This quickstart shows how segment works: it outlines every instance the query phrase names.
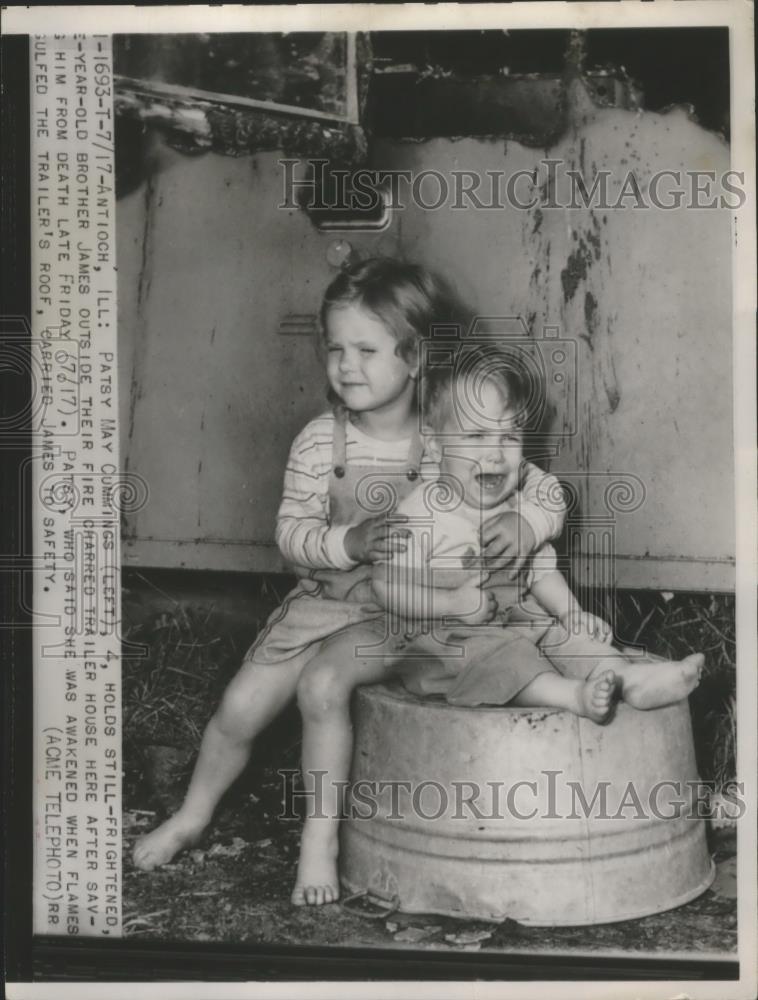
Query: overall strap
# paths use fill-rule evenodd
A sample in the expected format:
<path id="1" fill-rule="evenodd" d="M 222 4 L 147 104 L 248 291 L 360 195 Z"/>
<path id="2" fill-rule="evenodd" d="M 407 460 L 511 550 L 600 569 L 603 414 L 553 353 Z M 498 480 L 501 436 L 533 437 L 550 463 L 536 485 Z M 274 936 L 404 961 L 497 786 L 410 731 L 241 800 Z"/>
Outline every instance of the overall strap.
<path id="1" fill-rule="evenodd" d="M 348 469 L 346 463 L 346 425 L 347 417 L 345 409 L 337 407 L 334 411 L 332 451 L 332 463 L 328 482 L 329 516 L 330 524 L 342 524 L 349 523 L 353 520 L 356 486 L 354 469 Z"/>
<path id="2" fill-rule="evenodd" d="M 344 478 L 346 462 L 346 411 L 341 407 L 335 407 L 334 412 L 334 417 L 332 451 L 332 474 L 338 478 Z"/>
<path id="3" fill-rule="evenodd" d="M 332 476 L 341 479 L 345 476 L 346 460 L 346 434 L 347 412 L 343 406 L 334 408 L 334 425 L 332 449 Z M 417 428 L 412 431 L 407 461 L 406 476 L 412 481 L 419 477 L 424 447 L 423 439 Z"/>

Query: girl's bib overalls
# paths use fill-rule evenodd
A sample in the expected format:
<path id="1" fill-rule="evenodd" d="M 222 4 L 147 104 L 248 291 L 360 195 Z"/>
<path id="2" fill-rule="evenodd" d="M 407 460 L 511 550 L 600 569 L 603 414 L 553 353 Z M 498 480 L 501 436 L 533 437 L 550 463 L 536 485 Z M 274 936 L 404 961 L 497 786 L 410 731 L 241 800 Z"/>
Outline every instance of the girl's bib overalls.
<path id="1" fill-rule="evenodd" d="M 302 668 L 319 652 L 323 641 L 357 624 L 368 624 L 382 639 L 386 628 L 386 614 L 374 603 L 371 587 L 371 565 L 361 564 L 350 570 L 302 570 L 309 575 L 301 579 L 271 616 L 246 655 L 244 660 L 270 664 L 297 660 Z M 395 507 L 419 482 L 422 444 L 417 432 L 412 438 L 406 466 L 358 465 L 346 463 L 346 412 L 338 409 L 335 413 L 331 471 L 329 483 L 329 525 L 354 525 L 370 517 L 392 513 Z"/>

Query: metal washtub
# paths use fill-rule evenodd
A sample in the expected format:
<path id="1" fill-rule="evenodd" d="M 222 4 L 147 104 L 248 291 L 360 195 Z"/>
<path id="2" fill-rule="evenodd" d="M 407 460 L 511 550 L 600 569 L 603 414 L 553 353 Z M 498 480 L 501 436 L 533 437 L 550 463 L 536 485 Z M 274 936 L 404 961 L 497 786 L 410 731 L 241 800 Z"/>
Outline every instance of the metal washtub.
<path id="1" fill-rule="evenodd" d="M 707 890 L 716 873 L 706 845 L 704 820 L 697 817 L 695 788 L 698 782 L 688 702 L 642 713 L 620 703 L 610 724 L 601 727 L 564 711 L 497 707 L 457 708 L 440 699 L 418 699 L 397 685 L 378 685 L 359 689 L 353 703 L 355 742 L 351 779 L 354 791 L 341 830 L 340 875 L 346 892 L 368 892 L 408 913 L 424 912 L 499 921 L 507 917 L 531 925 L 585 925 L 640 917 L 681 905 Z"/>

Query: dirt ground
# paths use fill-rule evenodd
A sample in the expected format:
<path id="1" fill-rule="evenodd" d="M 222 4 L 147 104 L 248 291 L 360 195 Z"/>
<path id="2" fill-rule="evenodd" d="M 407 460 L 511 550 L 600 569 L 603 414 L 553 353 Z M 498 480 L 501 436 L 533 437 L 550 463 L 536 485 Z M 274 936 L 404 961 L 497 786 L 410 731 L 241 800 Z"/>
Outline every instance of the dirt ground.
<path id="1" fill-rule="evenodd" d="M 288 902 L 296 865 L 301 821 L 276 818 L 281 810 L 282 780 L 273 768 L 257 775 L 257 793 L 240 788 L 231 793 L 211 830 L 197 848 L 180 855 L 174 863 L 148 874 L 134 868 L 129 858 L 135 838 L 156 823 L 156 810 L 128 809 L 125 813 L 124 933 L 131 938 L 207 942 L 395 947 L 520 952 L 632 953 L 661 955 L 686 954 L 700 957 L 733 953 L 736 948 L 736 835 L 731 829 L 712 832 L 710 845 L 719 872 L 714 886 L 693 902 L 669 911 L 636 920 L 579 928 L 530 928 L 509 919 L 497 924 L 435 916 L 394 914 L 384 917 L 357 914 L 337 903 L 319 908 L 295 908 Z"/>
<path id="2" fill-rule="evenodd" d="M 611 954 L 733 958 L 737 942 L 736 889 L 736 833 L 733 826 L 709 831 L 709 846 L 718 868 L 715 884 L 699 898 L 676 909 L 632 921 L 581 928 L 534 928 L 507 919 L 497 924 L 435 916 L 374 913 L 357 903 L 358 912 L 339 903 L 317 908 L 293 908 L 288 899 L 294 879 L 301 821 L 280 819 L 284 783 L 276 769 L 299 767 L 299 719 L 292 709 L 257 747 L 257 768 L 250 768 L 226 797 L 203 841 L 169 865 L 148 874 L 135 869 L 130 860 L 134 841 L 178 805 L 204 722 L 258 625 L 250 619 L 250 608 L 257 606 L 262 617 L 278 602 L 277 594 L 250 593 L 243 588 L 234 594 L 228 580 L 210 581 L 186 594 L 182 580 L 133 577 L 126 579 L 125 616 L 131 641 L 147 643 L 139 659 L 125 662 L 124 891 L 124 934 L 134 940 L 395 948 L 512 953 Z"/>

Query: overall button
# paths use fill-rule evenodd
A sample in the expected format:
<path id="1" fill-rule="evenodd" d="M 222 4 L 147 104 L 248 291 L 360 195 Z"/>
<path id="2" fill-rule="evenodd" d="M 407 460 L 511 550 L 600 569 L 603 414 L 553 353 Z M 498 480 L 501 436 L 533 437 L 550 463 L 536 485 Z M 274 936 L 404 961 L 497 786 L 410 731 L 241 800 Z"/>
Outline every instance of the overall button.
<path id="1" fill-rule="evenodd" d="M 345 469 L 341 466 L 334 466 L 334 475 L 338 478 L 343 478 L 345 474 Z"/>
<path id="2" fill-rule="evenodd" d="M 418 477 L 418 473 L 416 469 L 410 469 L 407 473 L 407 477 L 409 481 L 415 481 Z"/>

